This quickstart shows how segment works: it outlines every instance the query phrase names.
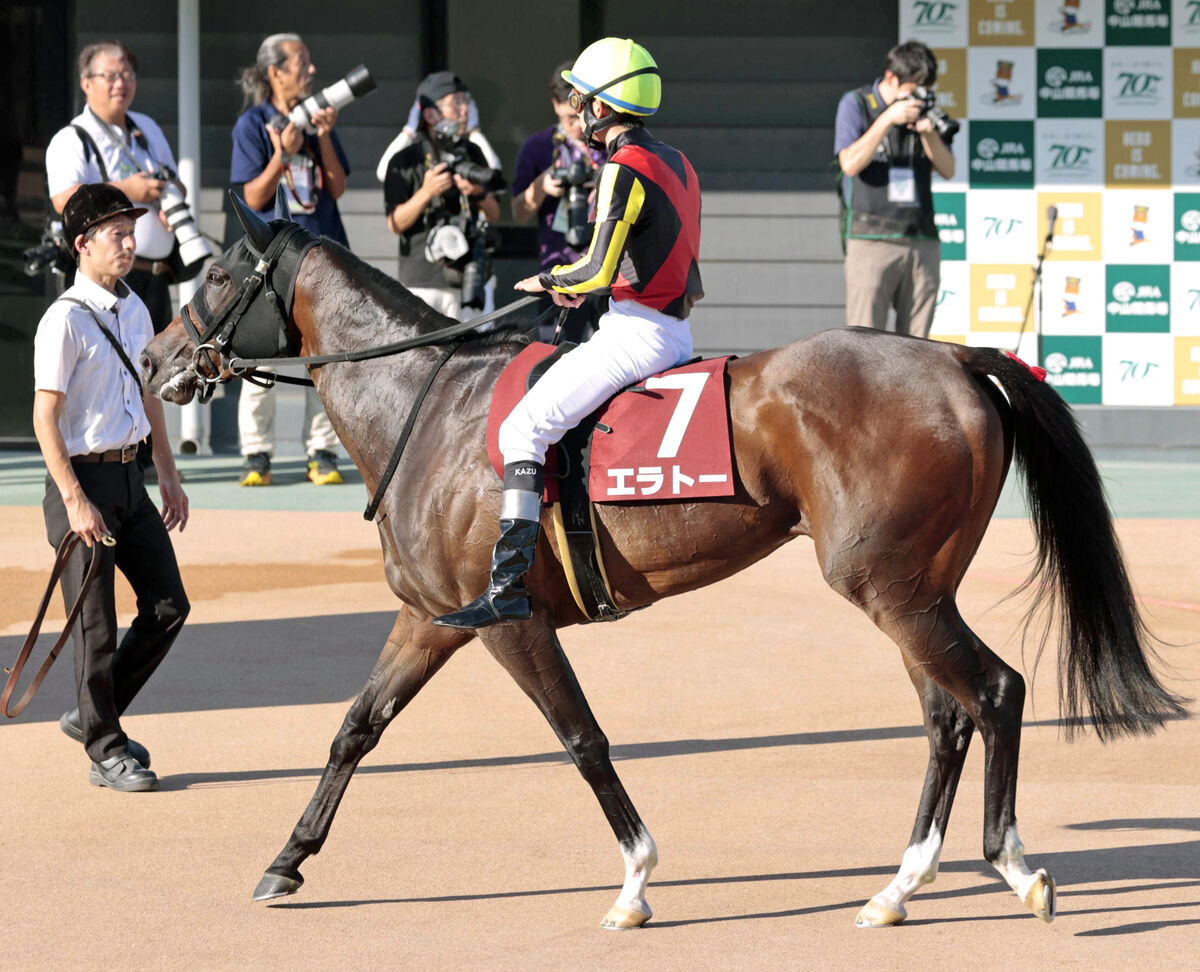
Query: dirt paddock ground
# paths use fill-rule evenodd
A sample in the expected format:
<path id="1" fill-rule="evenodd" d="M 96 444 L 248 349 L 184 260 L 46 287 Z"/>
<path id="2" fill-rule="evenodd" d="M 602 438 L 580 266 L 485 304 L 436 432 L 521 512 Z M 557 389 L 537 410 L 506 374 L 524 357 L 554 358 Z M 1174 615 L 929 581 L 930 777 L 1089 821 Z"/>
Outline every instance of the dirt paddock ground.
<path id="1" fill-rule="evenodd" d="M 973 742 L 936 881 L 909 902 L 910 920 L 894 930 L 855 930 L 856 910 L 891 879 L 909 836 L 928 754 L 918 705 L 894 646 L 822 582 L 809 542 L 801 539 L 728 582 L 656 605 L 617 624 L 568 628 L 562 639 L 617 759 L 618 771 L 658 844 L 661 860 L 648 894 L 656 916 L 639 932 L 604 932 L 598 925 L 624 878 L 618 847 L 592 795 L 535 709 L 476 641 L 464 648 L 397 719 L 354 778 L 323 852 L 306 863 L 301 893 L 265 907 L 250 895 L 308 801 L 348 702 L 364 681 L 396 609 L 382 578 L 376 533 L 356 512 L 198 511 L 177 545 L 194 612 L 177 645 L 124 721 L 131 735 L 149 746 L 162 788 L 154 794 L 118 794 L 86 784 L 87 759 L 54 722 L 71 703 L 70 661 L 61 661 L 31 710 L 0 729 L 0 913 L 5 921 L 3 968 L 426 968 L 430 969 L 969 968 L 1011 964 L 1033 969 L 1194 966 L 1200 942 L 1200 721 L 1175 721 L 1155 737 L 1101 745 L 1090 737 L 1069 746 L 1058 736 L 1053 657 L 1043 659 L 1027 704 L 1017 808 L 1031 866 L 1049 868 L 1060 886 L 1059 917 L 1051 926 L 1034 919 L 981 858 L 982 744 Z M 1200 520 L 1122 519 L 1118 530 L 1175 690 L 1195 698 L 1200 667 Z M 995 520 L 960 593 L 962 614 L 986 642 L 1031 678 L 1033 654 L 1022 661 L 1017 625 L 1024 601 L 999 602 L 1025 573 L 1033 540 L 1024 519 Z M 0 506 L 0 652 L 10 665 L 51 563 L 38 508 Z"/>

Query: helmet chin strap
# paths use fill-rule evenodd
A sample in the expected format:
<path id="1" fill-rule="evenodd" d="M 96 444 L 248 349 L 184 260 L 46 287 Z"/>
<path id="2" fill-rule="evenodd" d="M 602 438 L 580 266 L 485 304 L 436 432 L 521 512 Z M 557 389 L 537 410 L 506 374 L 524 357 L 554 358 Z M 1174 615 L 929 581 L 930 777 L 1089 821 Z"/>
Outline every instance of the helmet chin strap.
<path id="1" fill-rule="evenodd" d="M 606 141 L 600 134 L 617 122 L 619 116 L 614 112 L 603 119 L 598 119 L 592 110 L 592 99 L 589 98 L 583 105 L 582 116 L 585 124 L 584 133 L 585 140 L 594 149 L 602 150 L 606 149 Z"/>

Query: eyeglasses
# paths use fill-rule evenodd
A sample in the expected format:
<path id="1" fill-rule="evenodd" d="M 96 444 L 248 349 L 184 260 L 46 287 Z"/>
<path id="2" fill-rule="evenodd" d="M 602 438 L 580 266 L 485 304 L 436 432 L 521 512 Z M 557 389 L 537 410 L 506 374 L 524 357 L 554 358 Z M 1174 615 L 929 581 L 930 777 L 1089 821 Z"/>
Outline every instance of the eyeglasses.
<path id="1" fill-rule="evenodd" d="M 92 73 L 87 76 L 90 78 L 101 79 L 110 87 L 114 85 L 119 78 L 127 83 L 133 82 L 136 78 L 136 72 L 130 68 L 119 72 L 113 71 Z"/>

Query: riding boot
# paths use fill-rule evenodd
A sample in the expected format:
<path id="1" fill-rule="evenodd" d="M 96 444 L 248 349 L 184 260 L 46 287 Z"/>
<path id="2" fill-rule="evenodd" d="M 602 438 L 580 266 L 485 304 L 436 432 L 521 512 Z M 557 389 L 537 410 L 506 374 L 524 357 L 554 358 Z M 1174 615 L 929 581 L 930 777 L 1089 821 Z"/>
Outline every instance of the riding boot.
<path id="1" fill-rule="evenodd" d="M 529 462 L 507 464 L 505 468 L 505 483 L 500 522 L 501 534 L 493 550 L 489 587 L 484 593 L 460 610 L 434 619 L 436 625 L 474 630 L 500 622 L 527 620 L 531 615 L 529 595 L 524 583 L 524 578 L 533 565 L 535 551 L 540 532 L 539 518 L 542 494 L 542 466 Z"/>

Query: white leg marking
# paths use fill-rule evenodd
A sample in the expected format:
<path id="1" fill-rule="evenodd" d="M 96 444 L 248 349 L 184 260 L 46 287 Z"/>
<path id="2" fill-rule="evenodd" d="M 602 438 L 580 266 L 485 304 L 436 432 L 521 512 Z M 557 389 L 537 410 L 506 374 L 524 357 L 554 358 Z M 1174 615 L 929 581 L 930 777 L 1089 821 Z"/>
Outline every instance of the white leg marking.
<path id="1" fill-rule="evenodd" d="M 1023 902 L 1030 888 L 1038 878 L 1038 874 L 1030 870 L 1024 859 L 1025 849 L 1019 837 L 1016 825 L 1014 824 L 1006 830 L 1004 845 L 999 858 L 995 865 L 996 869 Z"/>
<path id="2" fill-rule="evenodd" d="M 942 835 L 935 824 L 924 841 L 909 846 L 905 852 L 897 875 L 885 889 L 873 897 L 856 918 L 856 924 L 861 927 L 896 924 L 908 915 L 904 904 L 921 886 L 931 883 L 936 878 L 942 844 Z"/>
<path id="3" fill-rule="evenodd" d="M 648 832 L 644 832 L 631 851 L 622 850 L 626 872 L 624 884 L 616 902 L 601 924 L 609 928 L 628 928 L 641 926 L 653 913 L 646 900 L 645 892 L 652 871 L 659 861 L 655 843 Z"/>

